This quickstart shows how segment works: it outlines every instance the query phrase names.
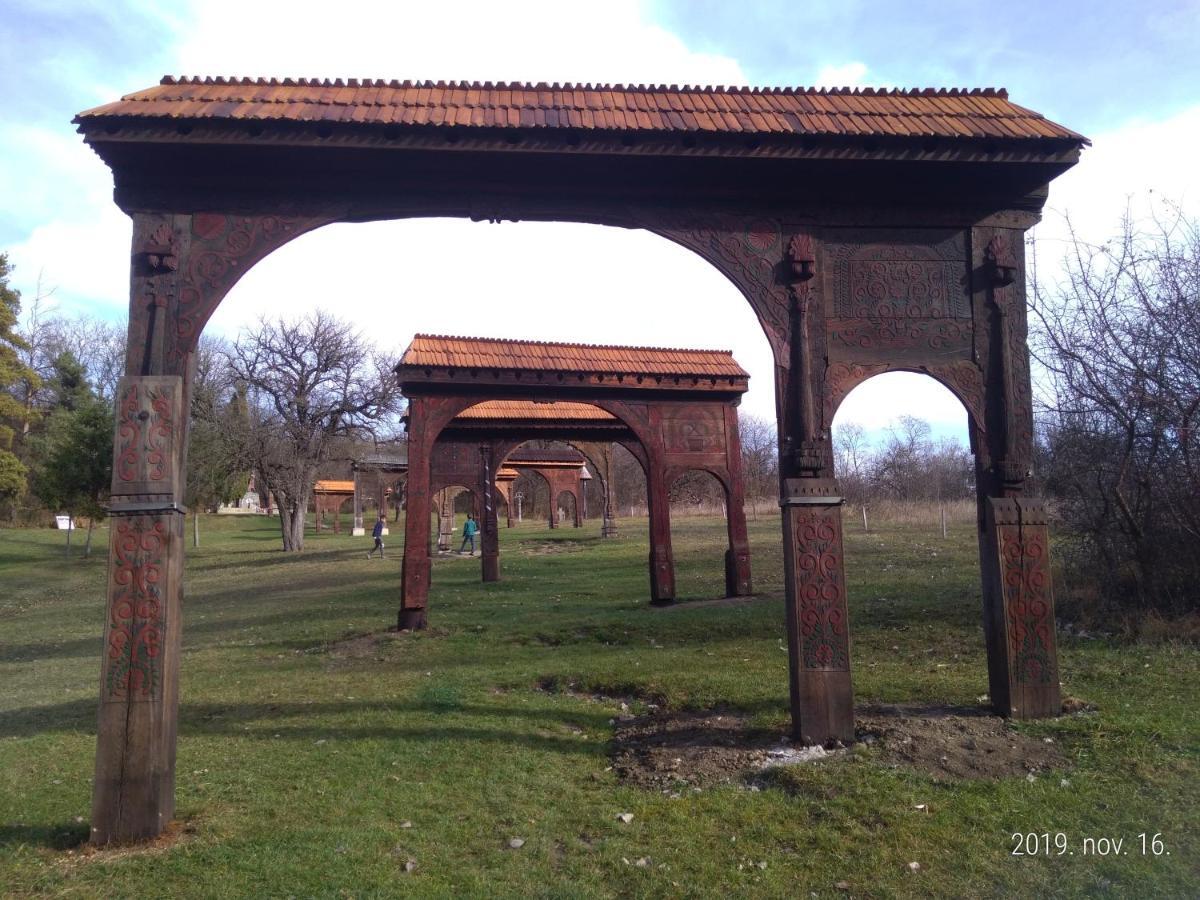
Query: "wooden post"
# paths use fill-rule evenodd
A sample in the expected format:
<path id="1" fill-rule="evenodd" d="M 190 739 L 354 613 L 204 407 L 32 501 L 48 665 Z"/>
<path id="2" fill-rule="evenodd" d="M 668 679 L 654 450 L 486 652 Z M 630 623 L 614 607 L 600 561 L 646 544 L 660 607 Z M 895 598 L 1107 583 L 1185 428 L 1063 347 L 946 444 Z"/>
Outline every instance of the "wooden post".
<path id="1" fill-rule="evenodd" d="M 427 438 L 427 399 L 416 396 L 409 401 L 409 453 L 408 494 L 402 575 L 401 607 L 398 616 L 398 628 L 403 629 L 424 629 L 426 622 L 426 609 L 431 572 L 430 559 L 430 530 L 431 502 L 430 489 L 432 441 Z"/>
<path id="2" fill-rule="evenodd" d="M 121 378 L 117 392 L 113 484 L 110 505 L 110 557 L 90 840 L 98 845 L 147 839 L 158 835 L 174 815 L 174 771 L 177 718 L 185 511 L 181 503 L 187 427 L 182 376 L 140 376 Z"/>
<path id="3" fill-rule="evenodd" d="M 362 503 L 360 481 L 360 472 L 356 463 L 353 468 L 354 482 L 353 509 L 353 517 L 352 536 L 365 536 L 365 531 L 363 517 Z"/>
<path id="4" fill-rule="evenodd" d="M 650 463 L 647 469 L 647 496 L 649 519 L 650 552 L 649 557 L 651 601 L 657 604 L 671 604 L 676 598 L 676 592 L 671 535 L 669 500 L 664 468 L 657 453 L 648 453 Z"/>
<path id="5" fill-rule="evenodd" d="M 725 406 L 725 421 L 728 488 L 725 495 L 728 538 L 729 544 L 725 556 L 726 596 L 749 596 L 752 592 L 752 584 L 750 564 L 750 552 L 744 506 L 745 500 L 740 441 L 736 406 Z"/>
<path id="6" fill-rule="evenodd" d="M 482 582 L 495 582 L 500 580 L 500 569 L 498 523 L 494 490 L 495 463 L 492 445 L 482 445 L 480 449 L 480 479 L 479 490 L 483 506 L 482 516 L 479 522 Z"/>
<path id="7" fill-rule="evenodd" d="M 784 552 L 787 626 L 789 647 L 789 682 L 794 738 L 806 744 L 823 744 L 835 740 L 848 743 L 854 739 L 854 723 L 840 505 L 836 481 L 828 478 L 787 478 L 783 500 Z"/>
<path id="8" fill-rule="evenodd" d="M 1061 697 L 1057 662 L 1053 595 L 1051 583 L 1047 517 L 1044 503 L 1035 499 L 987 497 L 985 501 L 985 526 L 981 536 L 981 573 L 983 577 L 985 636 L 988 651 L 989 687 L 993 707 L 998 714 L 1023 719 L 1061 714 Z"/>

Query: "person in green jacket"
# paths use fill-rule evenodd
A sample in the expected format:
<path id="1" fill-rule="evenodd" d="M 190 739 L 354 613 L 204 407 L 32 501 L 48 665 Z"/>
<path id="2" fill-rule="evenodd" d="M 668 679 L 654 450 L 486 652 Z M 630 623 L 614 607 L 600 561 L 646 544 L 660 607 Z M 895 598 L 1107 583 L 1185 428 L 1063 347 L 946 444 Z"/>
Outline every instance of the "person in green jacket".
<path id="1" fill-rule="evenodd" d="M 478 526 L 472 515 L 468 514 L 463 530 L 463 541 L 459 551 L 460 555 L 463 552 L 469 541 L 471 548 L 470 555 L 474 556 L 475 550 L 475 537 L 478 532 Z"/>

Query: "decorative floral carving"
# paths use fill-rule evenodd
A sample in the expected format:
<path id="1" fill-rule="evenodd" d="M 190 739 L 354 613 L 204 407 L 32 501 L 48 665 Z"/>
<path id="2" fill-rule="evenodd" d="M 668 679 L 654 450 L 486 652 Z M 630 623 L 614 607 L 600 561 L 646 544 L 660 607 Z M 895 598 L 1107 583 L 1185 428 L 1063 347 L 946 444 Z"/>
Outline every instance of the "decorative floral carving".
<path id="1" fill-rule="evenodd" d="M 949 388 L 964 405 L 969 414 L 973 425 L 982 431 L 986 429 L 984 389 L 982 371 L 972 361 L 960 360 L 953 363 L 913 367 L 902 364 L 835 362 L 826 369 L 825 424 L 828 428 L 837 409 L 845 398 L 857 385 L 878 374 L 889 371 L 913 371 L 929 375 Z"/>
<path id="2" fill-rule="evenodd" d="M 230 288 L 256 262 L 301 233 L 331 221 L 332 217 L 268 216 L 241 216 L 213 213 L 193 214 L 190 251 L 180 278 L 178 310 L 175 320 L 173 357 L 177 362 L 193 349 L 206 322 Z"/>
<path id="3" fill-rule="evenodd" d="M 780 222 L 770 219 L 746 220 L 730 216 L 704 216 L 688 220 L 656 221 L 649 217 L 643 225 L 691 249 L 714 265 L 736 284 L 752 305 L 770 340 L 777 359 L 786 359 L 789 342 L 788 290 L 776 274 L 782 260 L 783 250 Z"/>
<path id="4" fill-rule="evenodd" d="M 134 378 L 122 380 L 117 406 L 118 414 L 116 426 L 115 479 L 116 483 L 137 484 L 140 490 L 150 490 L 157 481 L 164 492 L 172 489 L 174 443 L 176 438 L 173 406 L 177 389 L 170 386 Z"/>
<path id="5" fill-rule="evenodd" d="M 160 657 L 165 631 L 165 605 L 163 597 L 165 586 L 169 533 L 165 518 L 157 516 L 115 517 L 112 551 L 109 612 L 104 683 L 107 698 L 154 699 L 160 696 L 162 679 Z"/>
<path id="6" fill-rule="evenodd" d="M 998 232 L 991 237 L 985 248 L 985 258 L 991 270 L 994 283 L 1001 287 L 1011 285 L 1015 279 L 1017 268 L 1016 258 L 1006 237 L 1003 233 Z"/>
<path id="7" fill-rule="evenodd" d="M 966 282 L 967 268 L 964 232 L 943 230 L 846 229 L 846 239 L 835 240 L 836 231 L 830 230 L 825 243 L 825 265 L 830 271 L 833 299 L 829 314 L 841 318 L 970 318 L 971 312 Z"/>
<path id="8" fill-rule="evenodd" d="M 790 281 L 795 282 L 802 282 L 811 279 L 814 275 L 815 256 L 811 237 L 807 234 L 801 233 L 793 236 L 788 245 L 787 255 L 790 267 Z"/>
<path id="9" fill-rule="evenodd" d="M 1019 684 L 1043 685 L 1057 682 L 1056 657 L 1053 648 L 1053 621 L 1050 594 L 1050 576 L 1047 555 L 1047 528 L 1043 525 L 1023 525 L 1006 524 L 999 526 L 1001 565 L 1008 639 L 1013 678 Z"/>
<path id="10" fill-rule="evenodd" d="M 971 349 L 972 325 L 969 320 L 951 319 L 905 318 L 899 317 L 877 318 L 833 319 L 828 321 L 828 332 L 831 349 L 876 350 L 898 350 L 925 349 L 943 351 L 954 348 L 968 355 Z"/>
<path id="11" fill-rule="evenodd" d="M 793 512 L 793 531 L 795 538 L 795 570 L 802 663 L 806 669 L 849 670 L 848 620 L 844 584 L 840 509 L 826 509 L 803 509 Z"/>

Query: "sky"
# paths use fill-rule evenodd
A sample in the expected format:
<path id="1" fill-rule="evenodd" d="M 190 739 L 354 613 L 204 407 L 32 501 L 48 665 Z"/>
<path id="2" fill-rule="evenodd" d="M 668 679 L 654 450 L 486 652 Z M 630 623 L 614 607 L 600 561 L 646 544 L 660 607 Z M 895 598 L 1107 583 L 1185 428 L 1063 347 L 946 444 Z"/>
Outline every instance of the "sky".
<path id="1" fill-rule="evenodd" d="M 805 2 L 801 0 L 647 0 L 415 3 L 399 0 L 332 4 L 290 0 L 201 0 L 197 2 L 6 0 L 0 29 L 0 247 L 17 267 L 13 282 L 27 298 L 51 288 L 58 308 L 120 319 L 126 307 L 130 220 L 111 203 L 111 175 L 69 125 L 74 113 L 156 83 L 163 74 L 912 87 L 1007 86 L 1013 100 L 1092 138 L 1080 164 L 1053 183 L 1044 222 L 1036 228 L 1039 265 L 1052 277 L 1066 240 L 1065 214 L 1086 239 L 1099 241 L 1112 230 L 1127 203 L 1142 215 L 1153 198 L 1168 198 L 1195 215 L 1200 208 L 1200 168 L 1193 163 L 1200 130 L 1200 0 L 1010 2 L 999 7 L 947 0 Z M 208 328 L 231 337 L 263 315 L 294 315 L 321 306 L 355 322 L 376 344 L 399 353 L 415 332 L 731 349 L 752 375 L 745 411 L 769 419 L 775 415 L 770 350 L 747 303 L 727 281 L 698 257 L 654 235 L 597 226 L 417 220 L 327 227 L 296 240 L 251 269 L 227 297 Z M 874 378 L 850 394 L 836 422 L 858 422 L 877 437 L 902 413 L 926 418 L 937 434 L 965 438 L 966 413 L 948 391 L 923 376 L 895 374 Z M 468 273 L 487 272 L 486 287 Z"/>

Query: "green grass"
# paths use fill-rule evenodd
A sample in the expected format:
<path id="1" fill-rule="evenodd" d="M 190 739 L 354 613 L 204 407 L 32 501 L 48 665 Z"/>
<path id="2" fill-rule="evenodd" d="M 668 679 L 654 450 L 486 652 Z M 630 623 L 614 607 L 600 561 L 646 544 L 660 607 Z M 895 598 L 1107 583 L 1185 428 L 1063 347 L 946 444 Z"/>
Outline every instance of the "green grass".
<path id="1" fill-rule="evenodd" d="M 87 855 L 71 849 L 88 833 L 105 559 L 63 561 L 60 534 L 0 530 L 0 893 L 78 896 L 731 896 L 836 897 L 844 880 L 853 896 L 1196 896 L 1198 892 L 1198 653 L 1191 647 L 1062 640 L 1061 669 L 1066 692 L 1096 704 L 1098 713 L 1019 726 L 1061 742 L 1070 768 L 1033 779 L 949 784 L 881 765 L 869 752 L 787 772 L 761 791 L 737 784 L 674 798 L 621 785 L 606 768 L 616 702 L 591 702 L 578 692 L 635 694 L 678 707 L 723 705 L 750 713 L 756 725 L 784 729 L 787 719 L 779 520 L 751 522 L 755 584 L 762 598 L 746 604 L 649 608 L 645 526 L 622 520 L 622 539 L 601 542 L 595 521 L 583 529 L 504 531 L 503 582 L 481 585 L 477 559 L 435 559 L 429 632 L 385 640 L 364 655 L 333 652 L 336 641 L 390 626 L 398 600 L 400 538 L 391 535 L 387 561 L 363 559 L 369 540 L 323 534 L 299 557 L 278 553 L 278 530 L 265 518 L 209 518 L 203 522 L 203 546 L 188 557 L 178 759 L 178 815 L 190 833 L 164 850 Z M 885 527 L 878 534 L 847 533 L 856 700 L 974 704 L 987 689 L 973 531 Z M 674 530 L 680 596 L 698 600 L 722 593 L 723 522 L 683 518 Z M 1128 849 L 1140 832 L 1160 833 L 1170 856 L 1083 857 L 1083 837 L 1122 836 Z M 1076 855 L 1014 859 L 1010 835 L 1015 831 L 1066 832 Z"/>

